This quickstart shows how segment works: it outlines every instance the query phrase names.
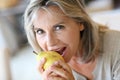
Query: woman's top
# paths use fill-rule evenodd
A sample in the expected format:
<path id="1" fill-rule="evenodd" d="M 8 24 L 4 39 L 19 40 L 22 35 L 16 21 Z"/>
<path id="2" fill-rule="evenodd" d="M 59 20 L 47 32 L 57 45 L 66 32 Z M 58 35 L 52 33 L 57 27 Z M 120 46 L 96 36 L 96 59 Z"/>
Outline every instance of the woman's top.
<path id="1" fill-rule="evenodd" d="M 94 79 L 92 80 L 120 80 L 120 33 L 119 31 L 107 30 L 105 32 L 101 33 L 100 38 L 100 42 L 101 46 L 100 44 L 101 49 L 101 53 L 99 54 L 102 54 L 98 57 L 96 66 L 93 72 Z M 73 74 L 75 78 L 75 80 L 87 80 L 85 77 L 74 71 L 73 70 Z"/>

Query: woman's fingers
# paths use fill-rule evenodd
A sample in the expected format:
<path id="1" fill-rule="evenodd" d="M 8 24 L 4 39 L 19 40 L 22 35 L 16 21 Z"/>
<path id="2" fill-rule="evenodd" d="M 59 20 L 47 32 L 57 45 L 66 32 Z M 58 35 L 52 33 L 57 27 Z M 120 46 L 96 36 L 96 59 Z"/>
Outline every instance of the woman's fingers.
<path id="1" fill-rule="evenodd" d="M 39 61 L 38 65 L 38 69 L 41 74 L 45 71 L 44 70 L 43 67 L 46 61 L 46 60 L 47 59 L 43 58 Z"/>
<path id="2" fill-rule="evenodd" d="M 45 65 L 46 59 L 44 58 L 42 59 L 41 59 L 39 63 L 39 67 L 38 68 L 41 74 L 44 79 L 45 80 L 49 80 L 47 79 L 52 80 L 74 80 L 74 79 L 71 68 L 70 68 L 68 64 L 62 61 L 56 61 L 56 62 L 52 64 L 53 65 L 44 70 L 43 67 L 44 63 Z"/>
<path id="3" fill-rule="evenodd" d="M 72 71 L 69 65 L 65 63 L 61 63 L 60 61 L 61 66 L 62 64 L 64 69 L 65 68 L 68 72 L 72 73 Z M 66 65 L 65 66 L 65 64 L 66 64 Z"/>
<path id="4" fill-rule="evenodd" d="M 72 73 L 72 71 L 68 64 L 62 61 L 60 61 L 56 62 L 56 63 L 61 66 L 64 70 L 70 73 Z"/>
<path id="5" fill-rule="evenodd" d="M 50 70 L 53 70 L 53 74 L 54 73 L 60 76 L 60 77 L 65 79 L 66 80 L 74 80 L 74 78 L 71 72 L 72 71 L 68 71 L 65 69 L 56 67 L 52 67 L 54 68 Z"/>
<path id="6" fill-rule="evenodd" d="M 48 68 L 43 72 L 42 76 L 44 79 L 45 80 L 67 80 L 61 75 L 62 73 L 63 72 L 58 69 L 60 68 L 58 68 L 54 66 L 55 67 L 52 66 Z M 58 71 L 57 72 L 57 70 L 58 70 Z"/>
<path id="7" fill-rule="evenodd" d="M 58 75 L 55 77 L 60 77 L 64 80 L 64 79 L 67 80 L 74 80 L 74 79 L 71 68 L 67 65 L 69 64 L 65 64 L 67 63 L 60 61 L 59 61 L 55 62 L 55 63 L 53 66 L 52 65 L 50 70 L 54 73 Z"/>

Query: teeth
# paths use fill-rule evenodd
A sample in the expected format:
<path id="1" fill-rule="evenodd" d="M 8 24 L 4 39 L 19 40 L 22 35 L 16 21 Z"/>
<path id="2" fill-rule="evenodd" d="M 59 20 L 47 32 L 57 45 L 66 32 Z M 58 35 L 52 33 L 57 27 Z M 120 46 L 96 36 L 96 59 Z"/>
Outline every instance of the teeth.
<path id="1" fill-rule="evenodd" d="M 62 50 L 56 51 L 57 52 L 61 55 L 62 55 L 65 49 L 65 47 L 61 49 Z"/>

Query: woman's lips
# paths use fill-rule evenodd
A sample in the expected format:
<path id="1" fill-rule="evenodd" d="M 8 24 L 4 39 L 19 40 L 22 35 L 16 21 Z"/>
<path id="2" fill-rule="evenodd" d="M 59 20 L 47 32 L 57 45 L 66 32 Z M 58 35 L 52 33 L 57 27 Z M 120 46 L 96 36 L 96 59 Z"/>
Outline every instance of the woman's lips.
<path id="1" fill-rule="evenodd" d="M 57 52 L 61 55 L 63 56 L 64 54 L 65 49 L 66 51 L 66 47 L 63 47 L 63 48 L 57 51 L 55 52 Z"/>

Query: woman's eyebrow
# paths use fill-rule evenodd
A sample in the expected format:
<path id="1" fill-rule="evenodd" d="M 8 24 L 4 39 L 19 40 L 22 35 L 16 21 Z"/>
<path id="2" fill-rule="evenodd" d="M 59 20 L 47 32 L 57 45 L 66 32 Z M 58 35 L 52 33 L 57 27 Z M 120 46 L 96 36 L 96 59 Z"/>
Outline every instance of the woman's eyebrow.
<path id="1" fill-rule="evenodd" d="M 56 26 L 60 24 L 64 24 L 63 20 L 62 22 L 60 22 L 52 26 Z"/>
<path id="2" fill-rule="evenodd" d="M 53 27 L 59 25 L 60 24 L 64 24 L 63 20 L 62 22 L 57 23 L 54 25 L 53 26 Z M 38 28 L 34 27 L 33 30 L 37 30 L 42 28 Z"/>
<path id="3" fill-rule="evenodd" d="M 33 30 L 37 30 L 42 28 L 33 28 Z"/>

